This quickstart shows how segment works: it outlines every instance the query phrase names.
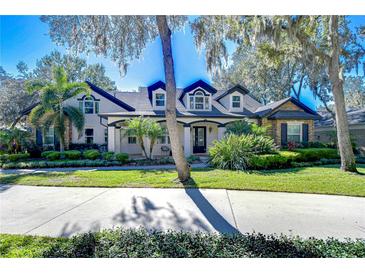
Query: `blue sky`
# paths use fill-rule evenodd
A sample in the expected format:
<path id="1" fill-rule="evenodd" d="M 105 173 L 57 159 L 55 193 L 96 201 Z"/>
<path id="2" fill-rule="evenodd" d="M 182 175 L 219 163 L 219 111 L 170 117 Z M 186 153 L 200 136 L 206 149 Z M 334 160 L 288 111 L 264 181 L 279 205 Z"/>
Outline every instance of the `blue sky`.
<path id="1" fill-rule="evenodd" d="M 40 21 L 38 16 L 0 16 L 0 64 L 8 72 L 16 74 L 16 65 L 19 61 L 23 61 L 31 68 L 35 67 L 36 60 L 56 49 L 62 52 L 66 52 L 66 49 L 55 45 L 48 35 L 48 25 Z M 92 56 L 82 56 L 87 59 L 88 63 L 94 63 L 99 62 L 105 65 L 108 76 L 115 81 L 119 90 L 135 90 L 140 86 L 147 86 L 159 80 L 164 79 L 161 44 L 158 38 L 153 42 L 148 44 L 140 60 L 134 60 L 130 65 L 127 73 L 125 77 L 121 78 L 118 68 L 114 63 L 107 59 L 100 57 Z M 204 53 L 198 54 L 194 44 L 190 30 L 187 26 L 184 31 L 174 33 L 172 38 L 177 87 L 184 87 L 199 79 L 210 82 L 211 78 L 206 69 Z M 309 91 L 303 92 L 302 100 L 313 108 L 318 104 Z M 352 26 L 358 26 L 365 23 L 365 16 L 350 16 Z"/>

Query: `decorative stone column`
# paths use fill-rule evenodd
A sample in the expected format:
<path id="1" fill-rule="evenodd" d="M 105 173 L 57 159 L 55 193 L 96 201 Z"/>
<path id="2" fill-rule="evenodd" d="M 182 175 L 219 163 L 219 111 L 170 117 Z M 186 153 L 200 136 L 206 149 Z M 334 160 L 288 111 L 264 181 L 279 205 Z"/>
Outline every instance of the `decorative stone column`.
<path id="1" fill-rule="evenodd" d="M 119 127 L 115 127 L 115 152 L 117 152 L 117 153 L 121 152 L 121 128 Z"/>
<path id="2" fill-rule="evenodd" d="M 115 152 L 115 132 L 116 130 L 114 126 L 108 126 L 108 151 Z"/>
<path id="3" fill-rule="evenodd" d="M 191 140 L 191 134 L 190 125 L 184 125 L 184 153 L 185 157 L 189 157 L 191 154 L 191 143 L 190 138 Z"/>
<path id="4" fill-rule="evenodd" d="M 223 137 L 226 130 L 226 129 L 224 125 L 218 125 L 218 137 L 217 135 L 218 140 L 221 140 Z"/>

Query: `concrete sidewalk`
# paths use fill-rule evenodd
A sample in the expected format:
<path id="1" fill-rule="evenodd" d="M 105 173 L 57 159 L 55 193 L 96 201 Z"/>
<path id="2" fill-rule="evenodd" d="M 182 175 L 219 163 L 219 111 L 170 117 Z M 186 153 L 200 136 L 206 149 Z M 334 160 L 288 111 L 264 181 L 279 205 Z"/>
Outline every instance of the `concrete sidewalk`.
<path id="1" fill-rule="evenodd" d="M 6 175 L 9 174 L 28 174 L 36 173 L 59 172 L 63 172 L 84 171 L 107 170 L 112 170 L 119 171 L 126 170 L 159 170 L 174 169 L 177 167 L 174 165 L 154 165 L 150 166 L 121 166 L 99 167 L 86 167 L 52 168 L 46 168 L 24 169 L 0 169 L 0 174 Z M 193 165 L 192 163 L 191 168 L 205 168 L 209 166 L 207 163 L 198 163 Z"/>
<path id="2" fill-rule="evenodd" d="M 42 187 L 11 185 L 0 185 L 0 233 L 8 233 L 57 236 L 70 236 L 76 233 L 92 231 L 119 226 L 128 227 L 143 227 L 162 230 L 170 229 L 187 231 L 220 232 L 259 232 L 267 234 L 275 234 L 298 235 L 305 237 L 314 236 L 318 238 L 336 237 L 342 239 L 347 237 L 356 238 L 365 238 L 365 199 L 352 197 L 304 194 L 283 193 L 248 191 L 238 191 L 195 189 L 159 189 L 125 188 L 98 188 Z"/>

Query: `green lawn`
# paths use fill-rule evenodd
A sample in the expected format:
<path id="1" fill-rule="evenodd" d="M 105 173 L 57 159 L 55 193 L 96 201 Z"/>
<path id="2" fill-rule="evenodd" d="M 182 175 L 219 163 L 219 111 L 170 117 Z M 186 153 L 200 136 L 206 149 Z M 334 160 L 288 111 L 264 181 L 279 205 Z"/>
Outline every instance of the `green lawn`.
<path id="1" fill-rule="evenodd" d="M 55 238 L 35 236 L 23 235 L 18 235 L 0 234 L 0 257 L 13 258 L 28 258 L 41 257 L 44 250 L 48 248 L 56 242 L 65 242 L 68 240 L 64 238 Z"/>
<path id="2" fill-rule="evenodd" d="M 186 186 L 191 187 L 248 190 L 276 191 L 289 192 L 332 194 L 356 196 L 365 197 L 365 175 L 356 174 L 341 172 L 337 166 L 333 166 L 310 167 L 296 168 L 283 170 L 246 172 L 232 171 L 213 169 L 196 169 L 192 171 L 193 182 Z M 88 187 L 142 187 L 165 188 L 174 188 L 185 187 L 172 181 L 176 178 L 176 172 L 171 170 L 158 171 L 154 170 L 152 171 L 134 170 L 132 171 L 87 171 L 65 172 L 53 172 L 40 174 L 18 175 L 0 175 L 0 182 L 10 184 L 32 185 L 39 186 L 65 186 Z M 365 165 L 359 165 L 358 170 L 365 174 Z"/>

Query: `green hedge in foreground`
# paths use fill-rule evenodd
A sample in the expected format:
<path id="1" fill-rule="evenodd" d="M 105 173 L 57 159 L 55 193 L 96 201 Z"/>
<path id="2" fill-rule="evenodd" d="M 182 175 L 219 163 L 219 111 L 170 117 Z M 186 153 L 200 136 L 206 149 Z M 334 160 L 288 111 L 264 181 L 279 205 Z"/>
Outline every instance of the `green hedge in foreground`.
<path id="1" fill-rule="evenodd" d="M 291 238 L 284 236 L 267 236 L 260 234 L 238 234 L 228 235 L 181 232 L 149 232 L 143 229 L 118 229 L 114 230 L 106 230 L 96 233 L 81 234 L 72 238 L 65 242 L 57 241 L 42 253 L 42 257 L 175 257 L 193 258 L 208 257 L 288 257 L 365 257 L 365 240 L 345 241 L 341 241 L 330 238 L 326 240 L 315 239 L 313 238 L 306 240 L 298 238 Z"/>

